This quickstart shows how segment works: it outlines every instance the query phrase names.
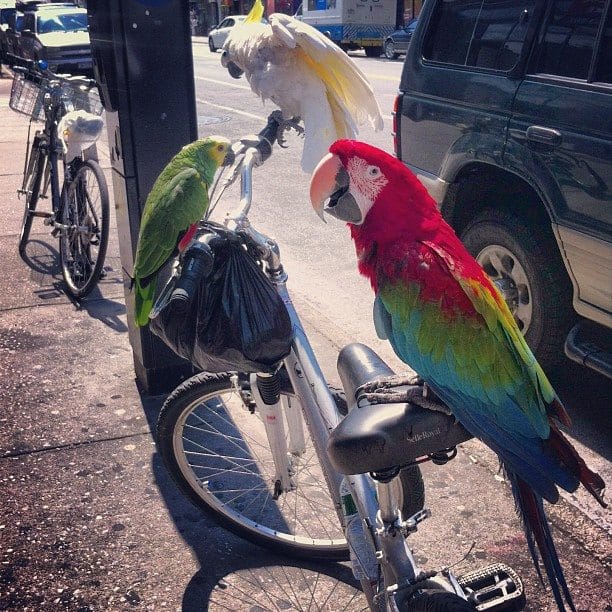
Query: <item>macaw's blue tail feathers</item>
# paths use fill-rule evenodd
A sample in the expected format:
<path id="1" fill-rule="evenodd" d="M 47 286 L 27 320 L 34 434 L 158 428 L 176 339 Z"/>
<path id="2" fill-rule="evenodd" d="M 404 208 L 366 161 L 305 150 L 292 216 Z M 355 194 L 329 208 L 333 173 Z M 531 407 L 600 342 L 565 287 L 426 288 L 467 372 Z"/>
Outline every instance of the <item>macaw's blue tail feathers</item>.
<path id="1" fill-rule="evenodd" d="M 543 565 L 555 599 L 560 612 L 565 612 L 568 608 L 572 612 L 577 612 L 575 607 L 560 564 L 543 506 L 542 498 L 515 474 L 508 472 L 519 515 L 522 519 L 529 549 L 540 579 L 543 583 L 543 579 L 540 569 L 540 559 Z"/>

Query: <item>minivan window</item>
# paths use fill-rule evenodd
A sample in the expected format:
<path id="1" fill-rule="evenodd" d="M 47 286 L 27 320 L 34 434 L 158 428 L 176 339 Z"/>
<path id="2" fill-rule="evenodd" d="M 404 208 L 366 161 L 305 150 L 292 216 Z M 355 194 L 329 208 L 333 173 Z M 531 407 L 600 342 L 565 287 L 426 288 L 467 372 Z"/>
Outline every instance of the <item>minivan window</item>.
<path id="1" fill-rule="evenodd" d="M 525 0 L 521 3 L 514 0 L 442 0 L 437 6 L 432 18 L 424 47 L 424 58 L 433 61 L 464 66 L 470 66 L 503 71 L 509 71 L 515 66 L 520 57 L 528 27 L 529 18 L 535 6 L 535 0 Z"/>
<path id="2" fill-rule="evenodd" d="M 605 26 L 602 35 L 596 73 L 595 80 L 604 83 L 612 83 L 612 8 L 609 10 Z"/>
<path id="3" fill-rule="evenodd" d="M 3 8 L 1 9 L 0 10 L 0 24 L 9 24 L 11 20 L 11 19 L 15 14 L 17 9 L 13 8 Z"/>
<path id="4" fill-rule="evenodd" d="M 557 0 L 550 8 L 543 30 L 535 71 L 541 73 L 587 80 L 597 33 L 602 18 L 605 0 L 589 0 L 589 2 L 577 2 L 573 0 Z"/>

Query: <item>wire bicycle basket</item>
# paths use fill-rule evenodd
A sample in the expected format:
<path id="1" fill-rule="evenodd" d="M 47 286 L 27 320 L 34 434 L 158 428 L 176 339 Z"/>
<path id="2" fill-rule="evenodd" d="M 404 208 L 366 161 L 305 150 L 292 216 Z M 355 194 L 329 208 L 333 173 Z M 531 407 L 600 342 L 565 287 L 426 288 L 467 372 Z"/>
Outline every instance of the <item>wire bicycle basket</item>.
<path id="1" fill-rule="evenodd" d="M 45 110 L 44 106 L 45 94 L 56 91 L 69 110 L 83 110 L 96 115 L 101 115 L 104 110 L 96 87 L 90 88 L 60 77 L 52 80 L 41 75 L 24 74 L 17 71 L 14 76 L 9 103 L 9 107 L 15 111 L 28 116 L 35 121 L 45 121 Z"/>
<path id="2" fill-rule="evenodd" d="M 27 78 L 25 74 L 16 72 L 13 79 L 9 103 L 9 107 L 16 112 L 29 116 L 33 121 L 43 121 L 45 117 L 44 110 L 44 95 L 50 86 L 48 80 L 43 77 Z M 47 81 L 46 85 L 43 81 Z"/>

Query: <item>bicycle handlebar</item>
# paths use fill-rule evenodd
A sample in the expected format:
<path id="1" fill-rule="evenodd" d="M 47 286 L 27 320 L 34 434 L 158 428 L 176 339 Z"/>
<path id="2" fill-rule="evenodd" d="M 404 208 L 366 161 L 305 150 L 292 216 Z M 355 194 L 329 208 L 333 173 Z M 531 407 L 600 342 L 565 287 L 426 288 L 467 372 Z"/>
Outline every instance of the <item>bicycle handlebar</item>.
<path id="1" fill-rule="evenodd" d="M 202 233 L 184 252 L 181 259 L 181 273 L 169 298 L 169 304 L 178 316 L 187 312 L 197 292 L 200 282 L 209 275 L 212 270 L 215 255 L 212 242 L 220 237 L 215 233 Z M 243 204 L 239 215 L 234 219 L 237 231 L 246 230 L 242 225 L 246 217 L 250 203 L 251 192 L 250 187 L 252 166 L 262 164 L 271 156 L 274 144 L 278 142 L 285 124 L 279 112 L 273 112 L 268 118 L 266 126 L 257 134 L 244 137 L 234 143 L 231 149 L 236 149 L 237 155 L 245 155 L 236 165 L 236 169 L 242 168 L 243 195 L 241 200 Z M 250 239 L 257 244 L 260 236 L 249 227 L 249 231 L 241 231 L 242 239 Z"/>
<path id="2" fill-rule="evenodd" d="M 187 312 L 196 294 L 199 284 L 203 278 L 207 277 L 212 270 L 214 259 L 214 254 L 208 242 L 215 234 L 206 234 L 199 239 L 188 248 L 184 253 L 181 274 L 169 299 L 170 306 L 176 314 L 183 314 Z"/>

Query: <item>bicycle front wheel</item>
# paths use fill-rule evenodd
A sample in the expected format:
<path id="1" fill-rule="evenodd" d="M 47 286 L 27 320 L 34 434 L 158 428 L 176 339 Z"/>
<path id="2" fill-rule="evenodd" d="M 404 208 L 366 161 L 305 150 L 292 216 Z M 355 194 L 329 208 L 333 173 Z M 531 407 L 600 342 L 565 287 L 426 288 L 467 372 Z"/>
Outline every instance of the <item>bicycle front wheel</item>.
<path id="1" fill-rule="evenodd" d="M 69 294 L 77 299 L 81 299 L 91 292 L 99 280 L 104 263 L 108 243 L 110 216 L 108 189 L 103 173 L 98 163 L 93 160 L 88 160 L 80 164 L 72 180 L 66 184 L 61 217 L 64 227 L 60 234 L 60 253 L 63 277 Z"/>
<path id="2" fill-rule="evenodd" d="M 157 428 L 157 447 L 171 475 L 182 491 L 194 504 L 228 530 L 255 543 L 285 554 L 313 559 L 348 559 L 348 547 L 314 447 L 305 428 L 305 452 L 288 456 L 294 489 L 280 494 L 275 488 L 275 468 L 264 425 L 252 397 L 247 375 L 202 373 L 186 381 L 168 397 L 161 411 Z M 285 376 L 281 391 L 286 432 L 288 410 L 301 410 L 298 397 L 294 393 L 288 380 Z"/>
<path id="3" fill-rule="evenodd" d="M 19 242 L 18 246 L 19 254 L 23 256 L 27 242 L 28 242 L 35 211 L 39 199 L 46 158 L 45 152 L 40 148 L 38 139 L 35 139 L 30 154 L 28 166 L 23 183 L 23 190 L 25 193 L 25 206 L 19 238 Z"/>

